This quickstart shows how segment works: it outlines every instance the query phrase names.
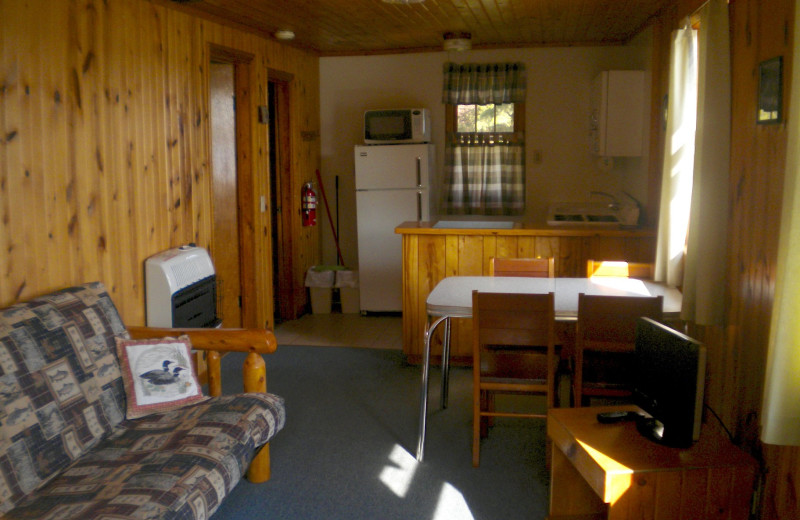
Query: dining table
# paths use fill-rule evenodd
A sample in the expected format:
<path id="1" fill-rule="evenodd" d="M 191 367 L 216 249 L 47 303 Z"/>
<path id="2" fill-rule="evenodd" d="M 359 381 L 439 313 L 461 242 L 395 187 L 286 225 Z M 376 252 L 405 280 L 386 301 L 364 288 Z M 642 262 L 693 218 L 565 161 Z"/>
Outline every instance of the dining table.
<path id="1" fill-rule="evenodd" d="M 679 319 L 683 295 L 677 288 L 658 282 L 633 278 L 608 276 L 583 278 L 551 278 L 472 276 L 454 276 L 441 279 L 427 297 L 426 306 L 428 321 L 424 334 L 424 345 L 419 417 L 419 427 L 416 458 L 419 462 L 423 461 L 426 432 L 430 363 L 431 339 L 439 325 L 444 325 L 440 406 L 447 408 L 449 385 L 450 323 L 453 318 L 472 318 L 472 291 L 499 293 L 545 294 L 554 292 L 555 321 L 577 321 L 579 294 L 639 297 L 663 296 L 663 315 L 665 320 Z"/>

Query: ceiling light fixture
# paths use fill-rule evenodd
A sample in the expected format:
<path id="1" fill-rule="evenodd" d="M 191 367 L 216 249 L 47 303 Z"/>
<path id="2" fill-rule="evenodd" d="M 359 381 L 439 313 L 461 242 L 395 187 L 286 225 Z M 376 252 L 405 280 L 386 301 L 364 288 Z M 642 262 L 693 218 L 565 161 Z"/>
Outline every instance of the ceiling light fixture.
<path id="1" fill-rule="evenodd" d="M 295 35 L 294 31 L 288 30 L 279 30 L 274 33 L 274 36 L 279 40 L 283 40 L 285 41 L 294 39 Z"/>
<path id="2" fill-rule="evenodd" d="M 471 34 L 468 32 L 449 32 L 444 34 L 443 50 L 448 51 L 465 51 L 471 49 Z"/>

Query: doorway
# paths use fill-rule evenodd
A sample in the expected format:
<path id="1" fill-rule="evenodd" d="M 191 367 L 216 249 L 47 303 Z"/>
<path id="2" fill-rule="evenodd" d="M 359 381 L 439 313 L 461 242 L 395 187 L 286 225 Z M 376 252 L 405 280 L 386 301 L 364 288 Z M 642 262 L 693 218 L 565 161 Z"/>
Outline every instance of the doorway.
<path id="1" fill-rule="evenodd" d="M 209 103 L 212 194 L 212 237 L 210 249 L 217 277 L 217 312 L 225 327 L 233 328 L 254 326 L 255 298 L 255 284 L 245 282 L 253 279 L 254 261 L 252 251 L 255 238 L 251 226 L 247 226 L 248 210 L 252 205 L 251 124 L 248 116 L 251 112 L 250 81 L 251 55 L 212 46 L 210 50 L 208 95 Z"/>
<path id="2" fill-rule="evenodd" d="M 238 205 L 229 202 L 237 200 L 238 191 L 236 154 L 237 152 L 235 114 L 236 110 L 235 99 L 234 65 L 226 62 L 211 62 L 209 72 L 209 92 L 212 153 L 213 231 L 214 237 L 212 250 L 217 278 L 217 311 L 225 327 L 241 327 L 240 289 L 241 285 Z"/>
<path id="3" fill-rule="evenodd" d="M 291 148 L 289 111 L 291 75 L 270 69 L 268 87 L 270 178 L 272 241 L 274 319 L 276 324 L 284 321 L 296 319 L 299 315 L 295 294 L 293 262 L 292 203 L 293 192 L 291 180 Z"/>

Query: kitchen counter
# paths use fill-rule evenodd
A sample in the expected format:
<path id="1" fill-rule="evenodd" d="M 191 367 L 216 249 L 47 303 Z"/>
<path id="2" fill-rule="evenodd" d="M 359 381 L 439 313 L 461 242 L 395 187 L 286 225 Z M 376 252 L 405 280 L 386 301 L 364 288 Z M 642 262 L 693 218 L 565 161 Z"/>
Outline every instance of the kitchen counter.
<path id="1" fill-rule="evenodd" d="M 464 235 L 530 236 L 576 236 L 641 237 L 655 237 L 655 230 L 648 228 L 621 226 L 617 224 L 607 224 L 603 223 L 593 224 L 582 223 L 578 224 L 565 223 L 561 225 L 549 225 L 545 223 L 527 222 L 523 223 L 517 222 L 511 223 L 512 228 L 489 227 L 488 221 L 477 221 L 475 226 L 469 226 L 470 221 L 448 221 L 419 222 L 415 221 L 404 222 L 395 228 L 395 233 L 404 234 L 445 235 L 454 233 Z M 453 222 L 457 224 L 452 227 L 437 227 L 437 223 L 446 223 Z"/>
<path id="2" fill-rule="evenodd" d="M 508 229 L 482 227 L 487 221 L 482 221 L 474 227 L 434 227 L 436 222 L 405 222 L 395 227 L 395 233 L 402 235 L 403 271 L 403 349 L 410 363 L 419 363 L 423 352 L 423 336 L 427 319 L 425 302 L 429 294 L 440 280 L 448 276 L 474 276 L 489 275 L 489 262 L 492 257 L 518 258 L 553 257 L 556 277 L 586 277 L 588 260 L 624 260 L 632 262 L 654 262 L 656 233 L 653 229 L 581 224 L 550 226 L 545 223 L 515 223 Z M 455 319 L 453 323 L 451 335 L 451 359 L 456 363 L 469 363 L 471 359 L 471 319 Z M 432 342 L 433 360 L 441 357 L 441 335 L 438 331 Z M 465 221 L 452 221 L 454 226 L 461 226 Z"/>

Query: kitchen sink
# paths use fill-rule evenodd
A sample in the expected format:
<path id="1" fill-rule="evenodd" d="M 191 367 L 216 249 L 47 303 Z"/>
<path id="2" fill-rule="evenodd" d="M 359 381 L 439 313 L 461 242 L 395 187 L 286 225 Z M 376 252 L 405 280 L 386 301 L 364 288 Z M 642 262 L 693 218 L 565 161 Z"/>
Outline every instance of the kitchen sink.
<path id="1" fill-rule="evenodd" d="M 619 223 L 619 219 L 613 215 L 596 215 L 588 214 L 584 216 L 588 222 L 604 222 Z"/>
<path id="2" fill-rule="evenodd" d="M 547 220 L 551 225 L 554 223 L 558 224 L 573 223 L 601 223 L 618 224 L 619 220 L 616 216 L 612 215 L 584 214 L 553 214 L 551 219 Z"/>
<path id="3" fill-rule="evenodd" d="M 638 208 L 626 205 L 586 202 L 588 203 L 565 203 L 555 204 L 549 207 L 547 217 L 547 223 L 554 226 L 575 225 L 598 226 L 616 227 L 622 225 L 636 225 L 638 218 Z"/>
<path id="4" fill-rule="evenodd" d="M 552 219 L 558 222 L 584 222 L 584 217 L 580 214 L 554 214 Z"/>

